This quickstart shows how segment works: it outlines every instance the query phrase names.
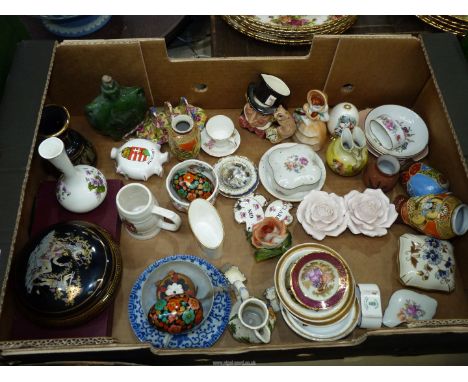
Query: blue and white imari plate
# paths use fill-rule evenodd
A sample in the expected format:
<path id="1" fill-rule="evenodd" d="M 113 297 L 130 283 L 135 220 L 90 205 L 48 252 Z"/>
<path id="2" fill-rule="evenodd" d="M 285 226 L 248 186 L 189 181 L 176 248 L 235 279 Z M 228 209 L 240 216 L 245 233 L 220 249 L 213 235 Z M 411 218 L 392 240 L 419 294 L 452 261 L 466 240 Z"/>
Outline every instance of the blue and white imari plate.
<path id="1" fill-rule="evenodd" d="M 211 347 L 220 337 L 223 333 L 228 323 L 231 307 L 231 299 L 229 293 L 229 283 L 223 274 L 215 267 L 205 260 L 195 256 L 189 255 L 174 255 L 159 260 L 150 265 L 139 277 L 133 287 L 130 294 L 128 308 L 128 313 L 131 326 L 137 338 L 142 342 L 147 342 L 158 348 L 202 348 Z M 146 283 L 149 279 L 153 279 L 152 274 L 158 270 L 161 266 L 171 262 L 189 262 L 199 267 L 208 275 L 214 288 L 222 288 L 226 290 L 215 293 L 214 298 L 213 305 L 209 314 L 204 320 L 199 327 L 189 332 L 175 335 L 171 335 L 167 333 L 159 331 L 149 323 L 142 298 Z"/>

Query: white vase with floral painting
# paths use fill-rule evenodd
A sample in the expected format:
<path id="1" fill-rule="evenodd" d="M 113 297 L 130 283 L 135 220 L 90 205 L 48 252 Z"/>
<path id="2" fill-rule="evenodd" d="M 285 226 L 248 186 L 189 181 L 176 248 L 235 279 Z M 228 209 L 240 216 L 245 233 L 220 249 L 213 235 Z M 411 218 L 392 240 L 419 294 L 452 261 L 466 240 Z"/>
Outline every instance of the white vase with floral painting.
<path id="1" fill-rule="evenodd" d="M 98 207 L 105 199 L 107 192 L 107 183 L 103 174 L 97 169 L 91 166 L 85 165 L 81 165 L 73 166 L 65 151 L 64 144 L 59 138 L 52 137 L 43 141 L 39 146 L 38 150 L 41 157 L 49 161 L 58 169 L 63 173 L 57 183 L 56 190 L 56 196 L 59 203 L 66 209 L 72 212 L 79 213 L 86 213 Z"/>

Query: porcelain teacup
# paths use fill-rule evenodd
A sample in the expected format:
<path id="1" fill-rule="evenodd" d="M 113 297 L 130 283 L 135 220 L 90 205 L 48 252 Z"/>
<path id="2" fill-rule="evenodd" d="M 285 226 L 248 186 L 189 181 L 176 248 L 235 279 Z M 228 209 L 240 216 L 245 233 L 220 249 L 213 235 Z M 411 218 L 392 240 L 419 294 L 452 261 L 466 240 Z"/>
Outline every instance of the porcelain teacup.
<path id="1" fill-rule="evenodd" d="M 229 144 L 236 145 L 235 138 L 235 127 L 233 121 L 228 117 L 224 115 L 217 115 L 210 118 L 207 123 L 205 128 L 207 134 L 209 138 L 213 140 L 216 146 L 221 147 Z"/>
<path id="2" fill-rule="evenodd" d="M 380 143 L 385 149 L 390 150 L 396 149 L 404 144 L 406 140 L 405 134 L 401 126 L 387 114 L 383 114 L 378 116 L 374 119 L 370 121 L 370 130 L 373 135 Z"/>
<path id="3" fill-rule="evenodd" d="M 181 218 L 175 212 L 159 207 L 157 200 L 149 189 L 144 185 L 137 183 L 131 183 L 121 188 L 116 196 L 116 203 L 119 215 L 129 234 L 136 239 L 144 240 L 152 238 L 158 234 L 161 229 L 172 231 L 177 231 L 181 224 Z M 171 221 L 171 223 L 164 221 L 164 218 Z"/>
<path id="4" fill-rule="evenodd" d="M 267 305 L 261 300 L 254 297 L 251 297 L 242 302 L 238 311 L 238 318 L 243 326 L 253 331 L 257 338 L 264 343 L 270 343 L 271 332 L 269 326 L 268 328 L 269 313 Z"/>

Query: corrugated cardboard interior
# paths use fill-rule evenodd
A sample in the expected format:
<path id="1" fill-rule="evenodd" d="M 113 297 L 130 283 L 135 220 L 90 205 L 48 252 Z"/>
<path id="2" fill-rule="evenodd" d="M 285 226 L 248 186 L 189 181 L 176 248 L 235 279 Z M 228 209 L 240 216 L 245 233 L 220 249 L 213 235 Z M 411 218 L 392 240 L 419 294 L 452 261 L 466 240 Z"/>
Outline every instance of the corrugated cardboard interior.
<path id="1" fill-rule="evenodd" d="M 358 36 L 348 37 L 316 37 L 309 57 L 286 57 L 180 60 L 168 60 L 163 40 L 72 42 L 58 45 L 46 100 L 68 107 L 72 116 L 71 126 L 93 142 L 98 152 L 98 167 L 108 179 L 123 178 L 115 173 L 115 164 L 109 155 L 111 148 L 122 145 L 98 134 L 89 126 L 84 115 L 84 106 L 97 95 L 101 76 L 106 72 L 123 85 L 138 85 L 144 87 L 149 104 L 160 106 L 166 99 L 177 105 L 179 96 L 186 96 L 191 103 L 207 110 L 209 116 L 222 113 L 236 121 L 245 102 L 245 91 L 249 82 L 256 80 L 258 73 L 267 73 L 280 76 L 293 91 L 287 106 L 291 108 L 302 106 L 309 88 L 325 89 L 331 106 L 347 99 L 361 109 L 387 104 L 397 104 L 412 108 L 426 121 L 430 131 L 430 153 L 426 161 L 447 175 L 454 193 L 467 203 L 468 178 L 441 99 L 427 63 L 420 40 L 415 37 Z M 128 296 L 134 282 L 144 269 L 157 259 L 178 253 L 186 253 L 204 257 L 188 227 L 187 214 L 181 214 L 183 225 L 177 233 L 165 231 L 149 241 L 136 241 L 122 230 L 121 247 L 124 267 L 123 278 L 114 306 L 113 337 L 125 344 L 139 343 L 131 329 L 127 314 Z M 406 225 L 394 224 L 386 237 L 370 238 L 347 231 L 338 238 L 326 238 L 322 243 L 336 249 L 348 262 L 358 283 L 378 283 L 382 294 L 382 303 L 385 308 L 392 293 L 403 286 L 399 283 L 396 259 L 398 237 L 404 233 L 414 231 Z M 233 200 L 219 196 L 216 205 L 224 224 L 226 234 L 223 258 L 212 262 L 218 267 L 227 262 L 237 265 L 247 276 L 247 285 L 252 295 L 259 296 L 273 283 L 273 274 L 277 259 L 255 264 L 252 248 L 246 240 L 243 227 L 233 220 Z M 468 298 L 465 290 L 468 280 L 467 264 L 468 236 L 453 240 L 458 264 L 456 275 L 456 289 L 452 294 L 427 293 L 439 302 L 436 319 L 468 318 Z M 303 348 L 321 346 L 339 346 L 359 342 L 367 332 L 358 328 L 348 337 L 338 342 L 317 343 L 304 340 L 289 329 L 280 316 L 270 344 L 265 346 L 272 349 Z M 14 253 L 18 253 L 29 239 L 28 231 L 34 197 L 40 181 L 46 178 L 34 146 L 34 155 L 30 170 L 25 199 L 21 209 L 19 229 Z M 238 126 L 242 143 L 236 154 L 247 156 L 257 164 L 271 144 Z M 335 175 L 328 169 L 324 190 L 342 195 L 353 189 L 363 191 L 365 187 L 360 176 L 346 178 Z M 9 334 L 15 294 L 10 289 L 6 292 L 0 324 L 0 340 L 12 340 Z M 249 350 L 260 348 L 237 343 L 227 331 L 209 352 L 224 352 Z M 165 178 L 153 176 L 145 183 L 154 193 L 162 207 L 173 209 L 164 186 Z M 314 241 L 295 219 L 291 227 L 294 244 Z M 396 329 L 381 329 L 373 334 L 405 333 L 408 329 L 401 327 Z M 202 152 L 199 159 L 214 165 L 216 159 Z M 404 190 L 399 186 L 389 194 L 391 200 Z M 260 184 L 257 192 L 273 199 Z M 176 162 L 173 158 L 165 167 L 165 174 Z M 203 91 L 197 90 L 200 84 L 207 85 Z M 431 328 L 442 332 L 450 328 Z M 324 159 L 324 149 L 318 153 Z"/>

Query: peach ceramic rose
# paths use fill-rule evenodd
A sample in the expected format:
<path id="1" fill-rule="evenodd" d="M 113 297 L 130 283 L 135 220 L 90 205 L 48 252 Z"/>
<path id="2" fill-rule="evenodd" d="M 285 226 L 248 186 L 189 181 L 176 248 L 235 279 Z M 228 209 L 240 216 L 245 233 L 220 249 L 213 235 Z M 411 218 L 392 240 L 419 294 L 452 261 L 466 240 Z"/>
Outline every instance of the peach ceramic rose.
<path id="1" fill-rule="evenodd" d="M 247 232 L 248 237 L 253 247 L 256 248 L 255 255 L 256 260 L 260 261 L 281 255 L 291 246 L 291 235 L 287 229 L 285 222 L 279 220 L 274 217 L 266 217 L 261 221 L 254 225 L 251 232 Z"/>

